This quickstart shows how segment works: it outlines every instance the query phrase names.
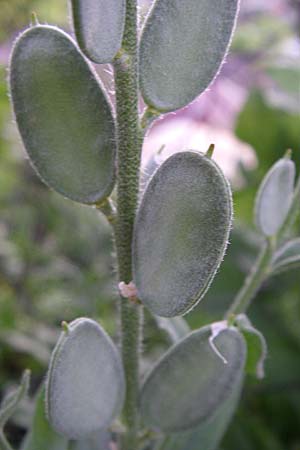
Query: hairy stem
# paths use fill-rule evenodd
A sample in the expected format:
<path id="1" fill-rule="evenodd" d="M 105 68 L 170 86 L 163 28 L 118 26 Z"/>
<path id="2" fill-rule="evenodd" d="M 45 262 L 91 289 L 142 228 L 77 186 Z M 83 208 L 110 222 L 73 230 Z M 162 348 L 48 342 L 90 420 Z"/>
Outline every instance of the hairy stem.
<path id="1" fill-rule="evenodd" d="M 139 126 L 138 103 L 137 18 L 137 0 L 127 0 L 125 29 L 122 47 L 114 62 L 117 110 L 118 152 L 118 178 L 117 201 L 117 219 L 115 225 L 115 235 L 118 263 L 118 272 L 119 280 L 128 284 L 132 279 L 132 263 L 131 250 L 134 220 L 137 206 L 141 145 L 141 135 Z M 126 379 L 126 396 L 123 417 L 126 430 L 121 440 L 122 450 L 135 450 L 137 446 L 138 418 L 137 404 L 139 388 L 139 355 L 141 320 L 142 311 L 139 305 L 131 303 L 128 299 L 121 298 L 121 318 L 122 356 Z"/>
<path id="2" fill-rule="evenodd" d="M 257 261 L 249 275 L 246 279 L 244 284 L 227 312 L 226 317 L 246 312 L 252 300 L 255 296 L 261 287 L 268 273 L 270 264 L 272 258 L 274 246 L 274 241 L 268 240 L 258 256 Z"/>

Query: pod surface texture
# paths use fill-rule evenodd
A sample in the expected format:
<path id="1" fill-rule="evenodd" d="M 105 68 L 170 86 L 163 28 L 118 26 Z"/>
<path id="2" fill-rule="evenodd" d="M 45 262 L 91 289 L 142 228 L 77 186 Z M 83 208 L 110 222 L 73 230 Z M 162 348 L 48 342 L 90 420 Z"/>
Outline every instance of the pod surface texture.
<path id="1" fill-rule="evenodd" d="M 121 47 L 125 21 L 125 15 L 126 9 L 125 4 L 125 0 L 71 0 L 72 7 L 74 28 L 77 40 L 82 51 L 93 61 L 97 63 L 108 63 L 112 61 L 114 57 Z"/>
<path id="2" fill-rule="evenodd" d="M 45 183 L 66 197 L 84 203 L 93 203 L 101 200 L 110 194 L 114 184 L 115 168 L 115 129 L 110 106 L 92 70 L 69 36 L 56 28 L 48 26 L 35 26 L 24 32 L 17 41 L 12 52 L 10 71 L 10 87 L 16 120 L 25 148 L 34 167 Z"/>
<path id="3" fill-rule="evenodd" d="M 109 337 L 95 321 L 84 318 L 73 321 L 69 326 L 69 332 L 63 332 L 54 350 L 50 364 L 46 386 L 47 412 L 49 420 L 55 430 L 71 439 L 80 439 L 92 433 L 109 426 L 111 422 L 119 413 L 123 404 L 125 389 L 124 375 L 120 357 L 117 350 Z"/>
<path id="4" fill-rule="evenodd" d="M 149 182 L 138 210 L 134 231 L 133 246 L 133 278 L 141 301 L 156 315 L 170 317 L 186 313 L 203 297 L 223 258 L 227 244 L 232 220 L 232 205 L 230 188 L 220 169 L 210 158 L 195 152 L 181 152 L 172 156 L 163 163 Z"/>
<path id="5" fill-rule="evenodd" d="M 164 432 L 175 432 L 187 430 L 207 421 L 214 416 L 222 405 L 230 396 L 236 387 L 240 384 L 244 369 L 246 354 L 246 345 L 243 336 L 234 328 L 229 328 L 220 332 L 213 342 L 219 353 L 226 359 L 227 363 L 214 351 L 209 340 L 211 336 L 211 327 L 207 326 L 193 332 L 167 352 L 154 367 L 146 379 L 142 389 L 140 402 L 142 417 L 147 425 Z"/>
<path id="6" fill-rule="evenodd" d="M 291 159 L 283 158 L 276 162 L 266 175 L 261 185 L 257 195 L 255 213 L 257 226 L 265 236 L 270 236 L 275 235 L 279 230 L 283 224 L 286 218 L 293 199 L 295 176 L 296 172 L 294 163 Z"/>
<path id="7" fill-rule="evenodd" d="M 141 40 L 140 51 L 140 85 L 146 103 L 160 111 L 171 111 L 187 105 L 205 90 L 215 77 L 224 58 L 231 39 L 237 14 L 239 2 L 234 0 L 156 0 L 146 21 Z"/>

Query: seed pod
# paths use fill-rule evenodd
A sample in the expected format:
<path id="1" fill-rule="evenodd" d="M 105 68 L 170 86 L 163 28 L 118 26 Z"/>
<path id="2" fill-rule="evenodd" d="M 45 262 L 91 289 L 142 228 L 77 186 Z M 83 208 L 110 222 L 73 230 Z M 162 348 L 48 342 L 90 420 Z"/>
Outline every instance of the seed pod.
<path id="1" fill-rule="evenodd" d="M 221 327 L 216 336 L 212 335 L 213 329 L 219 326 L 219 323 L 212 326 L 207 326 L 191 333 L 167 352 L 156 365 L 147 377 L 142 389 L 140 402 L 142 416 L 146 425 L 165 433 L 183 431 L 201 424 L 211 419 L 239 385 L 243 376 L 246 354 L 246 346 L 242 334 L 235 328 Z"/>
<path id="2" fill-rule="evenodd" d="M 114 57 L 121 47 L 125 21 L 126 5 L 125 0 L 71 0 L 74 27 L 77 40 L 81 49 L 86 56 L 96 63 L 108 63 L 112 61 Z"/>
<path id="3" fill-rule="evenodd" d="M 47 413 L 50 423 L 56 431 L 71 439 L 81 439 L 92 433 L 108 427 L 112 421 L 119 413 L 123 403 L 125 386 L 123 369 L 119 355 L 113 343 L 101 327 L 93 320 L 82 318 L 72 322 L 62 334 L 53 352 L 49 368 L 46 387 Z"/>
<path id="4" fill-rule="evenodd" d="M 204 91 L 213 80 L 217 74 L 228 49 L 234 27 L 238 9 L 239 0 L 156 0 L 148 17 L 141 37 L 140 54 L 140 83 L 143 96 L 146 103 L 160 111 L 170 111 L 175 110 L 188 104 Z"/>
<path id="5" fill-rule="evenodd" d="M 164 444 L 159 450 L 199 450 L 199 444 L 201 444 L 201 450 L 215 450 L 219 448 L 220 443 L 227 428 L 237 407 L 241 392 L 242 382 L 239 384 L 237 383 L 232 393 L 217 411 L 215 415 L 209 420 L 188 431 L 169 435 Z"/>
<path id="6" fill-rule="evenodd" d="M 139 298 L 155 315 L 170 317 L 186 313 L 201 299 L 207 290 L 223 258 L 228 240 L 232 217 L 232 205 L 230 188 L 220 169 L 210 158 L 195 152 L 182 152 L 172 156 L 161 165 L 152 178 L 148 185 L 138 211 L 134 229 L 133 248 L 133 275 Z"/>
<path id="7" fill-rule="evenodd" d="M 46 184 L 68 198 L 83 203 L 94 203 L 102 200 L 109 195 L 114 185 L 115 171 L 115 132 L 111 109 L 95 75 L 69 36 L 56 28 L 48 26 L 35 26 L 22 34 L 15 44 L 11 58 L 10 73 L 10 84 L 12 100 L 17 124 L 31 163 Z"/>
<path id="8" fill-rule="evenodd" d="M 295 165 L 293 161 L 287 158 L 282 158 L 275 163 L 266 175 L 261 185 L 256 198 L 255 215 L 255 219 L 258 229 L 266 236 L 273 236 L 279 231 L 286 218 L 292 203 L 293 197 L 295 178 Z"/>

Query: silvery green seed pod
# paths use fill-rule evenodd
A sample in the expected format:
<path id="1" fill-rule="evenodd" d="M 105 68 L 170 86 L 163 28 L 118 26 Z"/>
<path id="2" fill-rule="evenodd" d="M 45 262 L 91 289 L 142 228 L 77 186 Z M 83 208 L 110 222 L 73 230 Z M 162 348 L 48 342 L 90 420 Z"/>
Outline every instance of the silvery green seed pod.
<path id="1" fill-rule="evenodd" d="M 240 396 L 242 386 L 242 382 L 236 385 L 232 393 L 224 403 L 220 407 L 214 416 L 200 425 L 194 428 L 184 432 L 169 435 L 160 449 L 161 450 L 199 450 L 199 445 L 201 445 L 201 450 L 217 450 L 224 434 L 225 433 L 237 407 Z"/>
<path id="2" fill-rule="evenodd" d="M 187 430 L 210 420 L 219 410 L 240 384 L 243 377 L 246 355 L 246 345 L 243 335 L 234 327 L 228 327 L 226 322 L 220 322 L 204 327 L 191 333 L 185 338 L 171 348 L 157 363 L 146 378 L 141 392 L 140 405 L 142 417 L 146 425 L 160 431 L 169 433 Z"/>
<path id="3" fill-rule="evenodd" d="M 140 81 L 141 89 L 145 102 L 159 111 L 172 111 L 187 105 L 205 90 L 216 76 L 228 50 L 234 28 L 238 10 L 239 0 L 156 0 L 145 24 L 141 39 L 140 50 Z"/>
<path id="4" fill-rule="evenodd" d="M 114 185 L 115 175 L 115 128 L 110 105 L 93 71 L 70 37 L 54 27 L 37 25 L 27 30 L 18 38 L 12 53 L 10 65 L 10 85 L 12 101 L 17 124 L 26 150 L 34 168 L 45 183 L 66 197 L 79 202 L 92 204 L 101 201 L 109 195 Z"/>
<path id="5" fill-rule="evenodd" d="M 286 218 L 292 203 L 293 197 L 295 178 L 295 163 L 287 157 L 285 157 L 277 161 L 271 168 L 263 180 L 257 195 L 255 209 L 255 220 L 258 228 L 264 235 L 269 237 L 277 234 L 278 233 Z"/>
<path id="6" fill-rule="evenodd" d="M 133 278 L 141 301 L 156 315 L 170 317 L 186 313 L 204 296 L 223 258 L 227 245 L 232 219 L 232 209 L 231 190 L 221 170 L 208 156 L 189 151 L 175 154 L 165 161 L 155 173 L 147 187 L 138 210 L 134 229 L 133 246 Z"/>
<path id="7" fill-rule="evenodd" d="M 126 5 L 125 0 L 71 0 L 74 27 L 77 40 L 82 51 L 87 57 L 96 63 L 107 63 L 111 62 L 121 47 L 125 21 Z"/>
<path id="8" fill-rule="evenodd" d="M 62 332 L 61 336 L 53 352 L 48 373 L 46 387 L 46 401 L 47 413 L 50 423 L 56 431 L 71 439 L 81 439 L 92 433 L 108 427 L 121 410 L 123 404 L 125 387 L 124 374 L 119 354 L 112 341 L 102 328 L 95 321 L 85 318 L 80 318 L 69 324 L 66 330 Z"/>

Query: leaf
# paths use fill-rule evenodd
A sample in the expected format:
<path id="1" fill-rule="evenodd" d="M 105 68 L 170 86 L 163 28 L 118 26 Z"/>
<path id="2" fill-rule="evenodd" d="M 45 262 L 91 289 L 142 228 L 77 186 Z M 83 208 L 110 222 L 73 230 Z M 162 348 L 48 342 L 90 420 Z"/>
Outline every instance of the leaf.
<path id="1" fill-rule="evenodd" d="M 172 343 L 176 343 L 190 333 L 190 329 L 186 321 L 181 317 L 166 318 L 155 316 L 156 324 L 157 322 L 158 327 L 166 332 L 171 342 Z"/>
<path id="2" fill-rule="evenodd" d="M 182 433 L 176 433 L 176 435 L 170 435 L 165 441 L 160 450 L 216 450 L 218 447 L 223 436 L 226 431 L 238 404 L 242 383 L 241 381 L 235 388 L 231 394 L 218 410 L 213 418 L 197 427 L 189 431 Z"/>
<path id="3" fill-rule="evenodd" d="M 140 85 L 145 102 L 159 111 L 172 111 L 187 105 L 206 89 L 216 76 L 228 50 L 236 20 L 239 2 L 234 0 L 156 0 L 145 24 L 141 39 L 140 50 Z"/>
<path id="4" fill-rule="evenodd" d="M 133 278 L 141 301 L 156 315 L 170 317 L 186 313 L 204 296 L 223 258 L 227 245 L 232 219 L 232 205 L 230 188 L 220 169 L 210 158 L 195 152 L 182 152 L 172 156 L 163 163 L 149 182 L 137 213 L 133 241 Z"/>
<path id="5" fill-rule="evenodd" d="M 108 431 L 102 430 L 100 432 L 94 433 L 94 435 L 90 437 L 83 440 L 75 441 L 71 443 L 68 450 L 112 450 L 111 445 L 110 447 L 111 435 Z"/>
<path id="6" fill-rule="evenodd" d="M 277 274 L 283 272 L 292 268 L 300 267 L 300 238 L 296 238 L 286 243 L 280 248 L 276 251 L 272 263 L 272 273 Z"/>
<path id="7" fill-rule="evenodd" d="M 77 40 L 81 49 L 86 56 L 96 63 L 111 63 L 114 57 L 121 47 L 125 21 L 126 5 L 125 0 L 71 0 L 74 27 Z"/>
<path id="8" fill-rule="evenodd" d="M 243 373 L 246 356 L 246 347 L 244 339 L 240 332 L 235 328 L 222 325 L 217 334 L 214 334 L 214 330 L 221 325 L 217 323 L 200 329 L 191 333 L 167 352 L 158 362 L 147 377 L 142 388 L 140 403 L 142 417 L 146 425 L 160 431 L 168 433 L 184 431 L 204 423 L 213 418 L 219 409 L 231 395 L 233 391 L 240 383 Z"/>
<path id="9" fill-rule="evenodd" d="M 295 179 L 295 163 L 286 157 L 279 160 L 274 164 L 266 175 L 259 189 L 256 200 L 255 211 L 255 219 L 258 229 L 266 236 L 272 236 L 277 234 L 284 223 L 289 211 L 293 199 L 293 195 Z"/>
<path id="10" fill-rule="evenodd" d="M 53 430 L 45 416 L 45 392 L 44 387 L 39 391 L 37 397 L 35 410 L 32 424 L 31 428 L 26 437 L 22 445 L 21 450 L 68 450 L 68 440 L 65 438 L 59 435 Z"/>
<path id="11" fill-rule="evenodd" d="M 98 431 L 109 426 L 113 420 L 119 413 L 123 405 L 125 390 L 124 374 L 119 353 L 110 338 L 105 332 L 95 321 L 85 318 L 80 318 L 70 323 L 62 334 L 53 352 L 48 373 L 46 387 L 46 404 L 49 421 L 55 430 L 69 438 L 75 440 L 84 438 L 90 433 Z"/>
<path id="12" fill-rule="evenodd" d="M 18 408 L 20 403 L 27 394 L 28 392 L 30 381 L 30 370 L 25 370 L 22 377 L 19 387 L 15 390 L 7 395 L 2 401 L 0 409 L 0 430 L 2 430 L 6 423 L 12 416 Z"/>
<path id="13" fill-rule="evenodd" d="M 247 345 L 247 356 L 245 370 L 247 374 L 253 375 L 260 379 L 264 377 L 264 365 L 268 350 L 267 351 L 267 346 L 266 341 L 262 333 L 255 328 L 251 323 L 247 316 L 241 314 L 236 317 L 236 323 L 244 337 L 246 341 Z"/>
<path id="14" fill-rule="evenodd" d="M 79 202 L 91 204 L 99 202 L 109 195 L 114 185 L 115 171 L 115 129 L 110 106 L 93 71 L 83 57 L 70 37 L 62 31 L 50 26 L 36 26 L 25 31 L 16 42 L 12 53 L 10 69 L 10 81 L 11 95 L 17 124 L 31 163 L 41 178 L 46 184 L 66 197 Z"/>

